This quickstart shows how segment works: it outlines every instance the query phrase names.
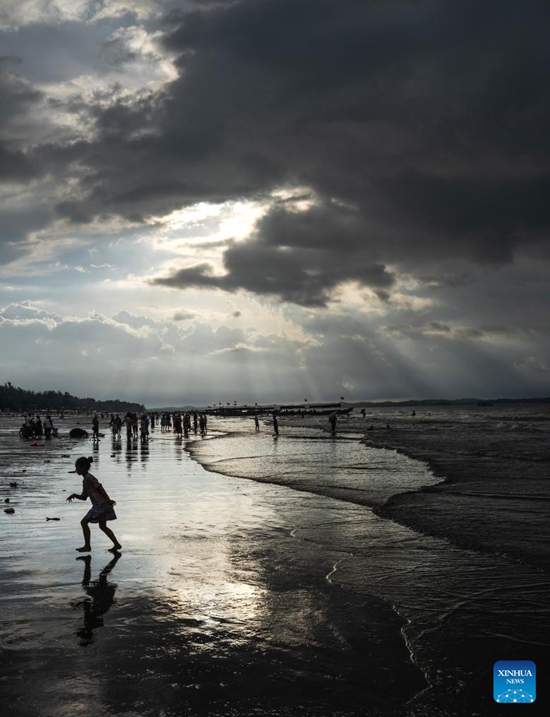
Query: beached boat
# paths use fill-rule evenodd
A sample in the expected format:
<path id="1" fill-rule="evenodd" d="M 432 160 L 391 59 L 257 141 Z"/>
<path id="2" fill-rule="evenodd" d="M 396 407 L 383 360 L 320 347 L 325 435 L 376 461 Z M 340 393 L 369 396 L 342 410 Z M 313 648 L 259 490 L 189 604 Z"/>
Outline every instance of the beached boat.
<path id="1" fill-rule="evenodd" d="M 281 416 L 310 416 L 329 415 L 335 412 L 339 415 L 348 415 L 353 410 L 353 406 L 346 408 L 342 408 L 342 404 L 338 402 L 339 403 L 291 404 L 268 405 L 262 406 L 257 405 L 253 406 L 222 406 L 210 408 L 205 411 L 210 415 L 232 417 L 262 415 L 271 414 L 275 413 Z"/>

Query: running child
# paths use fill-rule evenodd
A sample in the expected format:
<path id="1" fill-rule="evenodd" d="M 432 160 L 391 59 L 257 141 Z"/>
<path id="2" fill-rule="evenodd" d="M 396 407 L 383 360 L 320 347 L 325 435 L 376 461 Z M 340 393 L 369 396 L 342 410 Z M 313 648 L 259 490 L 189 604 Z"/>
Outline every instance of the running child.
<path id="1" fill-rule="evenodd" d="M 84 537 L 84 546 L 75 550 L 82 553 L 91 551 L 89 523 L 98 523 L 100 529 L 113 541 L 113 547 L 109 550 L 117 550 L 122 547 L 112 530 L 106 526 L 106 522 L 117 519 L 113 506 L 117 503 L 110 498 L 95 476 L 88 472 L 93 461 L 93 457 L 80 457 L 75 464 L 76 473 L 83 476 L 82 494 L 73 493 L 66 499 L 69 503 L 74 499 L 85 500 L 89 497 L 92 503 L 92 507 L 81 521 L 81 525 Z"/>

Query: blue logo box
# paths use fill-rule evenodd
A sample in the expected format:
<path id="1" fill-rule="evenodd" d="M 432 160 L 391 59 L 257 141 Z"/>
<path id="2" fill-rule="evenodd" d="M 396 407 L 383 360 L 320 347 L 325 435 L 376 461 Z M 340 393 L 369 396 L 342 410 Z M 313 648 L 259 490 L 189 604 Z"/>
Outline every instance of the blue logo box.
<path id="1" fill-rule="evenodd" d="M 536 666 L 534 662 L 523 660 L 503 660 L 495 663 L 493 671 L 493 695 L 495 702 L 506 704 L 526 704 L 533 703 L 536 699 Z"/>

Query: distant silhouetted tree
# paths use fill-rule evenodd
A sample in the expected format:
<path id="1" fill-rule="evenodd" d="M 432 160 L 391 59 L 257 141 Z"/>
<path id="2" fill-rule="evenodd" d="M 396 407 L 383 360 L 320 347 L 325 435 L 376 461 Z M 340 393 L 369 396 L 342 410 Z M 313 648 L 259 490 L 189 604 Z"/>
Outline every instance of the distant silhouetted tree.
<path id="1" fill-rule="evenodd" d="M 65 392 L 49 390 L 40 392 L 14 387 L 11 382 L 0 385 L 0 410 L 16 412 L 39 411 L 92 411 L 122 413 L 129 411 L 143 413 L 146 409 L 142 404 L 114 399 L 99 401 L 92 398 L 80 398 Z"/>

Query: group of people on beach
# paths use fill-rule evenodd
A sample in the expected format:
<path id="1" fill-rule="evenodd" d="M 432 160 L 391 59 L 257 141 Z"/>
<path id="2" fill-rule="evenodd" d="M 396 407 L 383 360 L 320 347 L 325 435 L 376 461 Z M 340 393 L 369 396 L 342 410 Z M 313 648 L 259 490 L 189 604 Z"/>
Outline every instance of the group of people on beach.
<path id="1" fill-rule="evenodd" d="M 173 414 L 167 413 L 162 414 L 161 419 L 161 429 L 165 432 L 169 432 L 173 429 L 177 437 L 188 436 L 192 429 L 195 434 L 199 433 L 203 437 L 207 432 L 207 425 L 208 421 L 206 413 L 201 413 L 194 411 L 192 412 L 177 412 Z"/>
<path id="2" fill-rule="evenodd" d="M 149 427 L 151 424 L 154 429 L 154 415 L 150 420 L 148 414 L 143 414 L 139 419 L 137 414 L 133 412 L 127 412 L 123 419 L 117 414 L 110 414 L 110 419 L 109 426 L 112 433 L 113 439 L 119 439 L 121 435 L 123 424 L 126 428 L 126 435 L 128 440 L 138 439 L 138 427 L 141 443 L 146 442 L 149 437 Z M 97 415 L 93 418 L 93 435 L 99 437 L 99 421 Z"/>
<path id="3" fill-rule="evenodd" d="M 20 435 L 24 438 L 29 438 L 38 439 L 43 437 L 47 440 L 51 439 L 53 435 L 57 435 L 57 429 L 54 425 L 51 416 L 47 415 L 43 420 L 38 414 L 34 417 L 30 413 L 25 416 L 25 419 L 20 429 Z"/>
<path id="4" fill-rule="evenodd" d="M 145 414 L 138 418 L 137 413 L 127 412 L 123 419 L 119 414 L 111 414 L 109 425 L 114 439 L 119 439 L 124 425 L 126 429 L 127 440 L 137 440 L 139 431 L 140 441 L 144 443 L 149 440 L 150 429 L 154 431 L 156 423 L 160 424 L 161 432 L 169 432 L 173 430 L 177 437 L 188 436 L 192 429 L 195 434 L 199 433 L 204 436 L 207 432 L 207 413 L 177 411 L 173 413 L 165 412 L 160 414 L 156 412 Z M 92 420 L 93 438 L 99 440 L 99 420 L 96 414 Z"/>

